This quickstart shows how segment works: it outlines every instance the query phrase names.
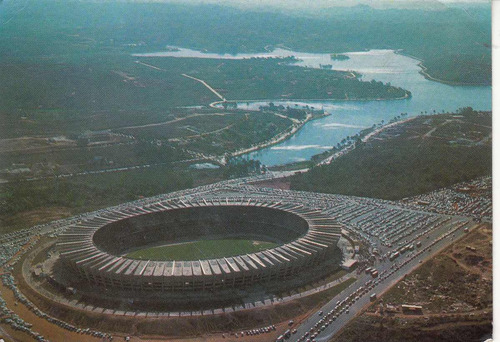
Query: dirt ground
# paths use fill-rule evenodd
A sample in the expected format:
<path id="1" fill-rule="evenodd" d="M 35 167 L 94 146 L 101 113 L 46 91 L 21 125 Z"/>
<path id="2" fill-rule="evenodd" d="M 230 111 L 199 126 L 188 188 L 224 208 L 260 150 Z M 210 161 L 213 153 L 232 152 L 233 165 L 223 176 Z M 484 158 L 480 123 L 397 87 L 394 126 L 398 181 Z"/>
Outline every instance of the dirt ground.
<path id="1" fill-rule="evenodd" d="M 290 186 L 291 182 L 289 178 L 280 178 L 278 179 L 273 179 L 259 182 L 251 183 L 249 184 L 259 187 L 263 187 L 277 189 L 286 190 L 290 190 Z"/>
<path id="2" fill-rule="evenodd" d="M 397 284 L 344 329 L 332 341 L 352 342 L 357 341 L 385 342 L 390 341 L 413 342 L 466 342 L 483 341 L 492 335 L 492 229 L 490 224 L 484 224 L 450 246 L 428 261 Z M 409 304 L 422 306 L 422 311 L 414 313 L 401 312 L 400 304 Z M 391 306 L 388 311 L 387 303 Z"/>

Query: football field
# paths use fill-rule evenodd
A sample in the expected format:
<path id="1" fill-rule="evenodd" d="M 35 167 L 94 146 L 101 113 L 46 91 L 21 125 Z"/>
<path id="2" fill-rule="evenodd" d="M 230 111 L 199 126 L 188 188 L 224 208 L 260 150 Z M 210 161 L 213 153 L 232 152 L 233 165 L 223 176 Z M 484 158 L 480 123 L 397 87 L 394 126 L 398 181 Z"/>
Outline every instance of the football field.
<path id="1" fill-rule="evenodd" d="M 272 242 L 238 239 L 223 239 L 221 240 L 202 240 L 177 244 L 147 248 L 129 253 L 127 257 L 136 259 L 164 261 L 165 260 L 194 260 L 218 258 L 257 252 L 267 249 L 276 247 L 278 244 Z"/>

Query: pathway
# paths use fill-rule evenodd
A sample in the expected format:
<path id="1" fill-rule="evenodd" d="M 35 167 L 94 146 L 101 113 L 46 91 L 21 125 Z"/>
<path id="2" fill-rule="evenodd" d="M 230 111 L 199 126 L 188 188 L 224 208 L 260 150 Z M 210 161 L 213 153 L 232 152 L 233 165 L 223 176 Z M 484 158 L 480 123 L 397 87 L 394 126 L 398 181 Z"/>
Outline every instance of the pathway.
<path id="1" fill-rule="evenodd" d="M 219 93 L 203 80 L 190 76 L 186 74 L 182 74 L 184 77 L 192 79 L 199 82 L 209 89 L 209 90 L 222 100 L 222 101 L 226 102 L 226 99 Z"/>

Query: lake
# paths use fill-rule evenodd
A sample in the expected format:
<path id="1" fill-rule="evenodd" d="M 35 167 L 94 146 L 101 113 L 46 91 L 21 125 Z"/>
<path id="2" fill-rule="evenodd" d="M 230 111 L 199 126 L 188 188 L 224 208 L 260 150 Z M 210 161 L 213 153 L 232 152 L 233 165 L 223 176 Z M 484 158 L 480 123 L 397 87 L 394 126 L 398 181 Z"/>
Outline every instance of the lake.
<path id="1" fill-rule="evenodd" d="M 459 108 L 469 106 L 479 110 L 491 110 L 491 102 L 492 90 L 490 86 L 454 86 L 428 80 L 419 72 L 418 60 L 396 53 L 392 50 L 375 50 L 344 53 L 350 59 L 340 61 L 331 59 L 329 54 L 316 54 L 277 49 L 271 52 L 255 54 L 222 55 L 179 48 L 179 51 L 137 54 L 143 57 L 186 57 L 232 59 L 241 59 L 255 57 L 281 57 L 294 56 L 301 60 L 293 64 L 302 67 L 319 68 L 321 64 L 331 64 L 335 70 L 352 70 L 362 74 L 362 80 L 369 81 L 373 79 L 387 83 L 412 91 L 412 98 L 403 100 L 365 101 L 281 101 L 277 99 L 270 99 L 266 101 L 238 103 L 239 108 L 255 109 L 270 102 L 291 106 L 312 106 L 316 108 L 322 108 L 333 115 L 307 123 L 302 129 L 289 139 L 283 142 L 246 155 L 250 158 L 258 159 L 264 164 L 271 166 L 306 160 L 315 155 L 331 148 L 347 136 L 351 136 L 383 120 L 387 122 L 396 116 L 404 112 L 411 116 L 415 116 L 425 112 L 429 113 L 447 111 L 455 111 Z"/>

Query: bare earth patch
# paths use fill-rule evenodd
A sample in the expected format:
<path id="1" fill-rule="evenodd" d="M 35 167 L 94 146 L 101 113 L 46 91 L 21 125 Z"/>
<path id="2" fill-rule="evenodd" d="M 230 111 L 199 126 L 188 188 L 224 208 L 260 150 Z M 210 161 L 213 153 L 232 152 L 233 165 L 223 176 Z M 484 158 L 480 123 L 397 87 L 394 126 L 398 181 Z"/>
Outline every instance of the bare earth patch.
<path id="1" fill-rule="evenodd" d="M 12 230 L 16 229 L 29 227 L 46 222 L 48 222 L 71 216 L 72 214 L 70 209 L 65 207 L 46 207 L 33 210 L 18 213 L 12 216 L 8 215 L 4 215 L 0 216 L 0 233 L 6 233 Z"/>

